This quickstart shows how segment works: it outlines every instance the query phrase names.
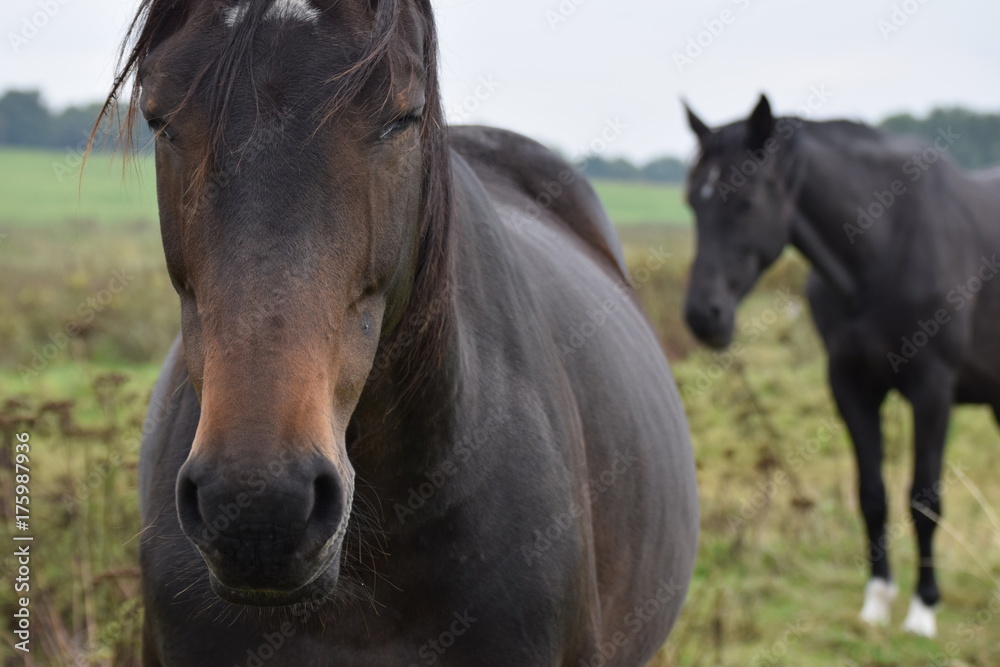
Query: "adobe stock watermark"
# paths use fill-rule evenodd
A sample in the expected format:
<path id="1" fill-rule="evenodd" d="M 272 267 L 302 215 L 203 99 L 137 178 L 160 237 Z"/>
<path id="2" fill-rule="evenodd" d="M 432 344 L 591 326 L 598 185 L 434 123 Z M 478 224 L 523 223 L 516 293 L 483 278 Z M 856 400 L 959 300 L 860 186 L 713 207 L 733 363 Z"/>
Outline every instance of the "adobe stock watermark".
<path id="1" fill-rule="evenodd" d="M 783 633 L 768 647 L 755 655 L 750 662 L 750 667 L 765 667 L 773 665 L 783 665 L 788 664 L 787 657 L 790 649 L 815 627 L 813 623 L 804 619 L 799 619 L 787 625 Z"/>
<path id="2" fill-rule="evenodd" d="M 272 496 L 266 495 L 275 481 L 282 479 L 288 470 L 292 469 L 297 459 L 292 451 L 301 450 L 303 443 L 285 442 L 285 448 L 254 469 L 241 474 L 237 481 L 237 488 L 241 490 L 226 503 L 219 502 L 210 518 L 203 507 L 203 523 L 200 527 L 199 536 L 202 540 L 213 541 L 217 539 L 233 527 L 239 527 L 241 514 L 262 498 L 268 499 Z M 349 494 L 345 514 L 350 517 L 354 496 Z"/>
<path id="3" fill-rule="evenodd" d="M 902 164 L 901 173 L 906 179 L 900 178 L 893 180 L 886 190 L 873 190 L 873 200 L 866 206 L 859 206 L 857 210 L 858 216 L 856 224 L 844 223 L 843 229 L 852 246 L 856 241 L 856 237 L 863 235 L 870 229 L 908 192 L 910 187 L 919 181 L 926 172 L 946 154 L 962 136 L 950 127 L 946 129 L 938 128 L 938 135 L 929 147 L 918 153 L 914 154 Z"/>
<path id="4" fill-rule="evenodd" d="M 295 636 L 298 628 L 289 621 L 285 621 L 273 631 L 263 633 L 261 643 L 255 648 L 247 648 L 247 659 L 244 664 L 248 667 L 262 667 L 277 654 L 289 639 Z"/>
<path id="5" fill-rule="evenodd" d="M 736 23 L 739 13 L 749 8 L 753 0 L 731 0 L 731 4 L 735 6 L 737 10 L 728 8 L 724 9 L 716 16 L 702 21 L 702 29 L 688 38 L 685 46 L 682 50 L 674 51 L 672 55 L 673 61 L 679 73 L 684 73 L 685 69 L 691 66 L 698 59 L 724 34 L 728 27 Z"/>
<path id="6" fill-rule="evenodd" d="M 512 221 L 514 229 L 519 233 L 527 232 L 545 234 L 553 233 L 547 225 L 538 224 L 544 210 L 549 210 L 552 205 L 575 185 L 579 179 L 586 180 L 580 173 L 591 159 L 604 153 L 618 140 L 628 127 L 628 124 L 617 117 L 605 119 L 602 129 L 586 144 L 574 150 L 569 161 L 576 169 L 567 168 L 562 170 L 551 179 L 543 182 L 533 198 L 518 213 Z"/>
<path id="7" fill-rule="evenodd" d="M 615 285 L 615 294 L 606 298 L 599 304 L 587 311 L 585 317 L 571 326 L 564 341 L 559 344 L 560 354 L 564 360 L 583 348 L 590 339 L 617 314 L 623 302 L 630 299 L 634 287 L 638 287 L 649 281 L 655 273 L 664 267 L 673 254 L 665 251 L 661 244 L 658 248 L 649 247 L 644 264 L 629 271 L 630 282 L 618 281 Z"/>
<path id="8" fill-rule="evenodd" d="M 393 508 L 400 523 L 404 524 L 426 505 L 447 482 L 457 474 L 462 464 L 466 463 L 489 441 L 490 437 L 500 429 L 507 416 L 506 410 L 502 404 L 489 408 L 484 422 L 457 442 L 447 457 L 442 460 L 433 468 L 423 473 L 425 480 L 409 489 L 404 502 L 396 502 Z"/>
<path id="9" fill-rule="evenodd" d="M 727 517 L 728 528 L 735 532 L 749 524 L 770 502 L 779 489 L 791 484 L 792 479 L 784 468 L 778 468 L 772 472 L 768 478 L 756 484 L 752 493 L 743 497 L 737 512 L 730 512 Z M 824 419 L 814 436 L 799 444 L 785 457 L 784 464 L 793 474 L 799 471 L 817 455 L 824 445 L 831 443 L 833 439 L 845 426 L 839 420 Z"/>
<path id="10" fill-rule="evenodd" d="M 877 542 L 869 542 L 864 556 L 856 555 L 852 557 L 853 565 L 863 572 L 867 572 L 871 562 L 886 556 L 892 543 L 909 533 L 912 525 L 912 513 L 906 513 L 899 519 L 885 525 L 883 534 Z M 948 470 L 931 487 L 922 489 L 911 498 L 911 508 L 927 507 L 933 499 L 940 499 L 945 487 L 953 486 L 955 482 L 963 477 L 968 467 L 960 463 L 948 463 Z"/>
<path id="11" fill-rule="evenodd" d="M 587 507 L 624 477 L 634 465 L 639 462 L 639 458 L 633 454 L 616 451 L 610 465 L 598 475 L 588 481 L 583 488 L 583 501 L 573 500 L 568 508 L 552 517 L 548 525 L 534 531 L 534 541 L 521 545 L 520 552 L 527 566 L 531 566 L 556 544 L 576 523 L 586 512 Z"/>
<path id="12" fill-rule="evenodd" d="M 67 177 L 77 177 L 84 163 L 90 141 L 90 133 L 85 130 L 81 130 L 82 139 L 74 146 L 66 146 L 66 157 L 60 161 L 53 160 L 50 165 L 57 180 L 61 184 Z M 102 125 L 94 139 L 94 145 L 108 141 L 109 134 Z"/>
<path id="13" fill-rule="evenodd" d="M 23 383 L 39 376 L 56 356 L 69 345 L 70 339 L 79 336 L 84 327 L 94 321 L 98 314 L 104 311 L 121 292 L 135 279 L 125 268 L 112 272 L 112 277 L 103 289 L 81 302 L 75 310 L 77 319 L 69 321 L 60 331 L 48 335 L 49 342 L 40 347 L 32 348 L 30 361 L 20 364 L 16 369 Z"/>
<path id="14" fill-rule="evenodd" d="M 643 628 L 658 616 L 667 605 L 684 592 L 685 586 L 677 583 L 672 579 L 661 579 L 658 583 L 653 595 L 637 605 L 622 618 L 621 630 L 611 634 L 597 646 L 597 650 L 588 658 L 579 661 L 578 667 L 606 667 L 631 640 L 641 632 Z"/>
<path id="15" fill-rule="evenodd" d="M 429 640 L 419 648 L 418 655 L 421 659 L 421 663 L 411 663 L 408 667 L 421 667 L 421 665 L 435 665 L 451 647 L 455 645 L 458 639 L 467 632 L 478 619 L 472 616 L 467 609 L 461 613 L 455 611 L 452 615 L 453 619 L 447 629 L 443 631 L 436 637 Z"/>
<path id="16" fill-rule="evenodd" d="M 955 628 L 954 633 L 956 640 L 952 640 L 937 648 L 929 656 L 928 667 L 951 667 L 965 663 L 958 661 L 965 645 L 972 641 L 985 630 L 995 628 L 997 620 L 1000 615 L 1000 589 L 995 589 L 987 604 L 973 616 L 963 621 Z"/>
<path id="17" fill-rule="evenodd" d="M 550 30 L 554 31 L 558 29 L 560 25 L 568 21 L 588 0 L 561 0 L 555 8 L 546 10 L 545 17 L 549 25 Z"/>
<path id="18" fill-rule="evenodd" d="M 766 164 L 769 159 L 780 151 L 783 142 L 789 141 L 800 127 L 830 100 L 835 96 L 824 83 L 817 86 L 811 86 L 804 102 L 795 111 L 795 116 L 779 118 L 775 122 L 773 135 L 766 140 L 761 148 L 746 150 L 747 159 L 739 164 L 731 164 L 726 181 L 719 178 L 713 184 L 710 179 L 703 187 L 703 197 L 707 199 L 712 191 L 712 184 L 723 202 L 745 185 Z M 722 175 L 721 170 L 716 173 L 717 177 Z"/>
<path id="19" fill-rule="evenodd" d="M 76 495 L 67 501 L 72 507 L 85 503 L 104 482 L 108 478 L 128 460 L 128 456 L 138 454 L 143 440 L 157 427 L 170 417 L 171 396 L 162 396 L 149 404 L 146 416 L 140 428 L 132 428 L 122 433 L 116 447 L 111 447 L 107 458 L 93 463 L 87 475 L 82 478 L 82 488 L 78 488 Z"/>
<path id="20" fill-rule="evenodd" d="M 884 40 L 888 40 L 892 34 L 900 31 L 920 10 L 929 0 L 905 0 L 897 4 L 893 4 L 889 16 L 878 20 L 876 25 Z"/>
<path id="21" fill-rule="evenodd" d="M 12 50 L 16 54 L 44 29 L 60 12 L 63 6 L 68 4 L 73 0 L 39 0 L 36 4 L 37 10 L 26 16 L 22 17 L 21 23 L 17 32 L 8 32 L 7 37 Z"/>
<path id="22" fill-rule="evenodd" d="M 233 180 L 239 178 L 239 164 L 243 161 L 247 161 L 257 158 L 273 147 L 281 145 L 286 133 L 286 129 L 292 117 L 292 110 L 284 106 L 280 112 L 271 116 L 267 123 L 257 123 L 251 136 L 245 140 L 243 144 L 230 151 L 231 155 L 236 157 L 236 166 L 217 169 L 207 173 L 204 182 L 200 183 L 198 189 L 193 191 L 191 200 L 183 202 L 184 216 L 191 219 L 210 209 Z"/>
<path id="23" fill-rule="evenodd" d="M 906 365 L 941 332 L 945 325 L 952 321 L 953 313 L 963 310 L 990 281 L 1000 273 L 1000 263 L 997 259 L 997 254 L 990 257 L 982 256 L 975 274 L 963 282 L 957 284 L 946 295 L 946 300 L 951 309 L 941 308 L 935 311 L 932 317 L 917 321 L 915 330 L 911 334 L 900 339 L 900 349 L 887 353 L 887 359 L 893 371 L 898 373 L 901 368 Z"/>
<path id="24" fill-rule="evenodd" d="M 727 350 L 714 352 L 712 362 L 707 365 L 701 364 L 694 380 L 686 382 L 680 388 L 681 397 L 688 398 L 695 394 L 703 394 L 711 389 L 717 381 L 733 368 L 741 357 L 745 355 L 748 345 L 753 343 L 772 326 L 781 320 L 782 316 L 792 317 L 800 311 L 800 299 L 793 296 L 788 286 L 778 289 L 768 308 L 743 323 L 740 328 L 741 334 L 746 337 L 746 342 L 734 341 Z"/>
<path id="25" fill-rule="evenodd" d="M 610 146 L 616 142 L 624 133 L 628 129 L 629 125 L 616 115 L 614 118 L 607 118 L 598 134 L 591 139 L 585 146 L 579 148 L 573 152 L 573 157 L 570 161 L 574 164 L 585 165 L 587 161 L 606 152 Z"/>
<path id="26" fill-rule="evenodd" d="M 481 108 L 482 104 L 493 96 L 502 84 L 491 75 L 480 76 L 472 92 L 463 99 L 460 103 L 447 107 L 445 111 L 449 124 L 462 123 L 468 122 L 472 116 Z"/>
<path id="27" fill-rule="evenodd" d="M 310 619 L 328 602 L 327 593 L 321 591 L 317 591 L 311 594 L 310 599 L 291 608 L 291 612 L 294 622 L 286 620 L 273 630 L 262 634 L 260 643 L 256 647 L 246 648 L 246 660 L 241 664 L 247 667 L 264 667 L 270 660 L 276 656 L 289 640 L 297 634 L 299 628 L 306 626 Z M 235 667 L 241 667 L 238 663 Z"/>

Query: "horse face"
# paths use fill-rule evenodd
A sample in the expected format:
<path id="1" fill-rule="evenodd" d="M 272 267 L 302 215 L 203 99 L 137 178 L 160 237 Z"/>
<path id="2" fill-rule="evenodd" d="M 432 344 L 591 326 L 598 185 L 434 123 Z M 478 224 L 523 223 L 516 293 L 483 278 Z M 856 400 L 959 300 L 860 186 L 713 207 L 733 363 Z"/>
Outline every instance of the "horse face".
<path id="1" fill-rule="evenodd" d="M 717 130 L 711 130 L 689 110 L 689 123 L 699 138 L 701 149 L 699 160 L 690 172 L 687 187 L 687 198 L 696 215 L 697 249 L 686 300 L 685 315 L 690 328 L 700 340 L 714 347 L 726 347 L 732 340 L 736 305 L 750 290 L 760 275 L 778 256 L 789 239 L 795 207 L 787 172 L 787 137 L 780 137 L 766 98 L 762 98 L 749 119 Z"/>
<path id="2" fill-rule="evenodd" d="M 415 10 L 387 29 L 382 9 L 367 1 L 264 3 L 256 0 L 229 6 L 206 2 L 145 57 L 140 68 L 141 111 L 156 133 L 157 182 L 162 234 L 170 274 L 181 301 L 185 360 L 202 406 L 194 444 L 178 478 L 177 501 L 181 526 L 207 562 L 214 591 L 230 602 L 257 605 L 288 605 L 327 595 L 337 581 L 341 548 L 350 515 L 355 475 L 346 451 L 345 432 L 371 370 L 380 337 L 399 321 L 414 277 L 420 226 L 425 90 L 423 30 Z M 366 63 L 367 36 L 383 35 L 392 45 Z M 365 78 L 342 73 L 370 66 Z"/>

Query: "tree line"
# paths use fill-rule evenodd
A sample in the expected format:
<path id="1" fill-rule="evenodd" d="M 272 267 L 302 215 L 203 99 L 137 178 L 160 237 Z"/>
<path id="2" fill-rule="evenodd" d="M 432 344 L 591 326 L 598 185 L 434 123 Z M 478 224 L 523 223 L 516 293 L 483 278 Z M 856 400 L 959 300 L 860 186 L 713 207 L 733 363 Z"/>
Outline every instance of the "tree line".
<path id="1" fill-rule="evenodd" d="M 11 90 L 0 97 L 0 146 L 26 148 L 41 148 L 62 150 L 73 149 L 86 145 L 95 121 L 102 107 L 101 102 L 80 106 L 72 106 L 60 112 L 53 112 L 44 104 L 38 91 L 23 91 Z M 144 124 L 137 124 L 134 145 L 143 146 L 151 134 Z M 103 142 L 109 141 L 113 144 L 116 136 L 99 136 L 98 149 L 103 147 Z"/>
<path id="2" fill-rule="evenodd" d="M 902 114 L 889 117 L 880 124 L 881 129 L 898 134 L 914 135 L 932 143 L 940 134 L 951 130 L 958 136 L 948 151 L 956 161 L 967 169 L 976 169 L 1000 163 L 1000 114 L 979 113 L 958 107 L 934 109 L 926 118 L 917 118 L 909 114 Z"/>
<path id="3" fill-rule="evenodd" d="M 60 112 L 53 112 L 45 106 L 38 91 L 24 91 L 10 90 L 0 97 L 0 146 L 42 148 L 63 150 L 84 145 L 101 106 L 97 103 L 70 107 Z M 932 142 L 940 131 L 953 130 L 959 137 L 949 152 L 965 168 L 973 169 L 1000 163 L 1000 114 L 980 113 L 958 107 L 936 109 L 922 119 L 909 114 L 894 115 L 881 122 L 878 127 L 893 133 L 914 135 Z M 676 157 L 664 156 L 639 166 L 625 158 L 608 158 L 601 156 L 590 156 L 577 164 L 584 174 L 592 178 L 661 183 L 679 183 L 684 181 L 688 165 Z M 144 124 L 138 124 L 134 145 L 148 145 L 149 133 Z"/>

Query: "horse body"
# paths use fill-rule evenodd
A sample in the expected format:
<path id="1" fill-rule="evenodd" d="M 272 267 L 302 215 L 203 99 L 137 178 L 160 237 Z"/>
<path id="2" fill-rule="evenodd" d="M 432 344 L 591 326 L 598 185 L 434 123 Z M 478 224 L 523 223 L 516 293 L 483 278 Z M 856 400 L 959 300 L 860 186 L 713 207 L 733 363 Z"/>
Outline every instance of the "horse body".
<path id="1" fill-rule="evenodd" d="M 849 269 L 857 289 L 849 300 L 833 292 L 818 273 L 810 283 L 810 296 L 829 351 L 853 350 L 865 357 L 878 358 L 871 371 L 883 377 L 886 384 L 903 392 L 925 372 L 922 352 L 910 358 L 902 353 L 903 342 L 922 330 L 919 324 L 940 311 L 945 322 L 928 332 L 927 356 L 939 358 L 956 370 L 955 385 L 956 402 L 997 403 L 1000 370 L 990 328 L 1000 315 L 1000 286 L 987 276 L 1000 242 L 1000 193 L 978 181 L 987 175 L 966 174 L 945 158 L 922 171 L 905 174 L 901 168 L 927 148 L 919 142 L 877 135 L 852 143 L 838 136 L 837 124 L 809 123 L 803 134 L 804 170 L 808 175 L 798 199 L 799 225 L 809 225 L 835 257 Z M 894 179 L 907 188 L 867 230 L 858 226 L 859 211 L 886 200 Z M 968 286 L 970 279 L 978 279 L 982 285 L 973 292 Z"/>
<path id="2" fill-rule="evenodd" d="M 704 340 L 727 343 L 725 316 L 787 242 L 797 246 L 814 266 L 806 289 L 815 323 L 829 354 L 829 381 L 839 410 L 851 434 L 858 463 L 860 502 L 866 525 L 872 574 L 861 616 L 870 623 L 887 623 L 894 587 L 889 569 L 886 530 L 887 506 L 881 473 L 882 439 L 879 410 L 889 390 L 898 390 L 914 407 L 915 459 L 910 501 L 920 555 L 919 580 L 904 628 L 920 634 L 935 634 L 934 608 L 940 599 L 933 563 L 932 537 L 941 508 L 939 483 L 950 407 L 955 402 L 989 403 L 1000 416 L 1000 349 L 995 346 L 996 323 L 1000 320 L 1000 281 L 992 280 L 1000 270 L 1000 196 L 993 187 L 994 173 L 965 174 L 945 156 L 953 138 L 945 130 L 934 146 L 842 121 L 819 123 L 773 118 L 764 99 L 749 119 L 711 132 L 692 114 L 692 126 L 702 139 L 703 153 L 691 176 L 691 200 L 698 214 L 699 251 L 688 299 L 690 324 Z M 762 147 L 770 139 L 770 156 L 756 182 L 725 200 L 717 194 L 699 199 L 699 182 L 714 164 L 723 173 L 728 163 Z M 718 287 L 727 274 L 718 258 L 728 251 L 728 260 L 739 267 L 738 249 L 744 242 L 759 248 L 751 268 L 731 279 L 732 292 Z M 748 205 L 738 213 L 733 201 L 765 198 L 763 191 L 777 196 L 762 206 Z M 717 226 L 728 219 L 726 232 Z M 753 232 L 753 242 L 742 240 Z"/>
<path id="3" fill-rule="evenodd" d="M 422 408 L 384 426 L 398 393 L 393 364 L 374 371 L 352 417 L 348 453 L 358 479 L 337 592 L 319 603 L 268 613 L 228 605 L 211 593 L 204 561 L 177 521 L 175 484 L 196 433 L 200 408 L 176 344 L 151 404 L 165 407 L 144 445 L 142 460 L 144 534 L 141 548 L 146 610 L 147 665 L 243 664 L 275 643 L 273 664 L 387 666 L 419 664 L 574 665 L 592 660 L 617 632 L 628 639 L 605 664 L 638 665 L 649 659 L 665 638 L 680 608 L 693 562 L 697 528 L 693 464 L 677 392 L 651 330 L 623 284 L 619 247 L 592 191 L 571 168 L 540 147 L 514 135 L 478 128 L 452 129 L 455 215 L 455 288 L 439 305 L 454 313 L 456 324 L 445 363 L 420 386 Z M 535 205 L 536 193 L 516 183 L 533 169 L 548 173 L 553 165 L 575 178 L 558 202 L 582 214 L 567 219 Z M 615 312 L 583 345 L 573 346 L 570 332 L 605 303 L 615 303 Z M 521 151 L 520 171 L 504 164 L 515 151 Z M 656 610 L 633 611 L 653 599 Z"/>

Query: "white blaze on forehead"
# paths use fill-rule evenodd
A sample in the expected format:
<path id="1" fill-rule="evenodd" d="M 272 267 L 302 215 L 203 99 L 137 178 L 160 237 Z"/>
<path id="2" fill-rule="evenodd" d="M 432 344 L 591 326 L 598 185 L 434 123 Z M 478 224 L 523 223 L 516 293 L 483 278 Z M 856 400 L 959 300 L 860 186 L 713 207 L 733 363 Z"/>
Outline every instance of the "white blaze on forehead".
<path id="1" fill-rule="evenodd" d="M 286 20 L 293 20 L 316 23 L 320 16 L 319 10 L 312 6 L 308 0 L 275 0 L 265 14 L 265 19 L 277 21 Z M 226 24 L 231 27 L 244 18 L 248 7 L 248 0 L 243 0 L 235 6 L 227 7 L 224 11 Z"/>
<path id="2" fill-rule="evenodd" d="M 721 168 L 717 165 L 713 165 L 710 169 L 707 177 L 699 192 L 702 199 L 706 200 L 710 199 L 721 174 Z"/>

